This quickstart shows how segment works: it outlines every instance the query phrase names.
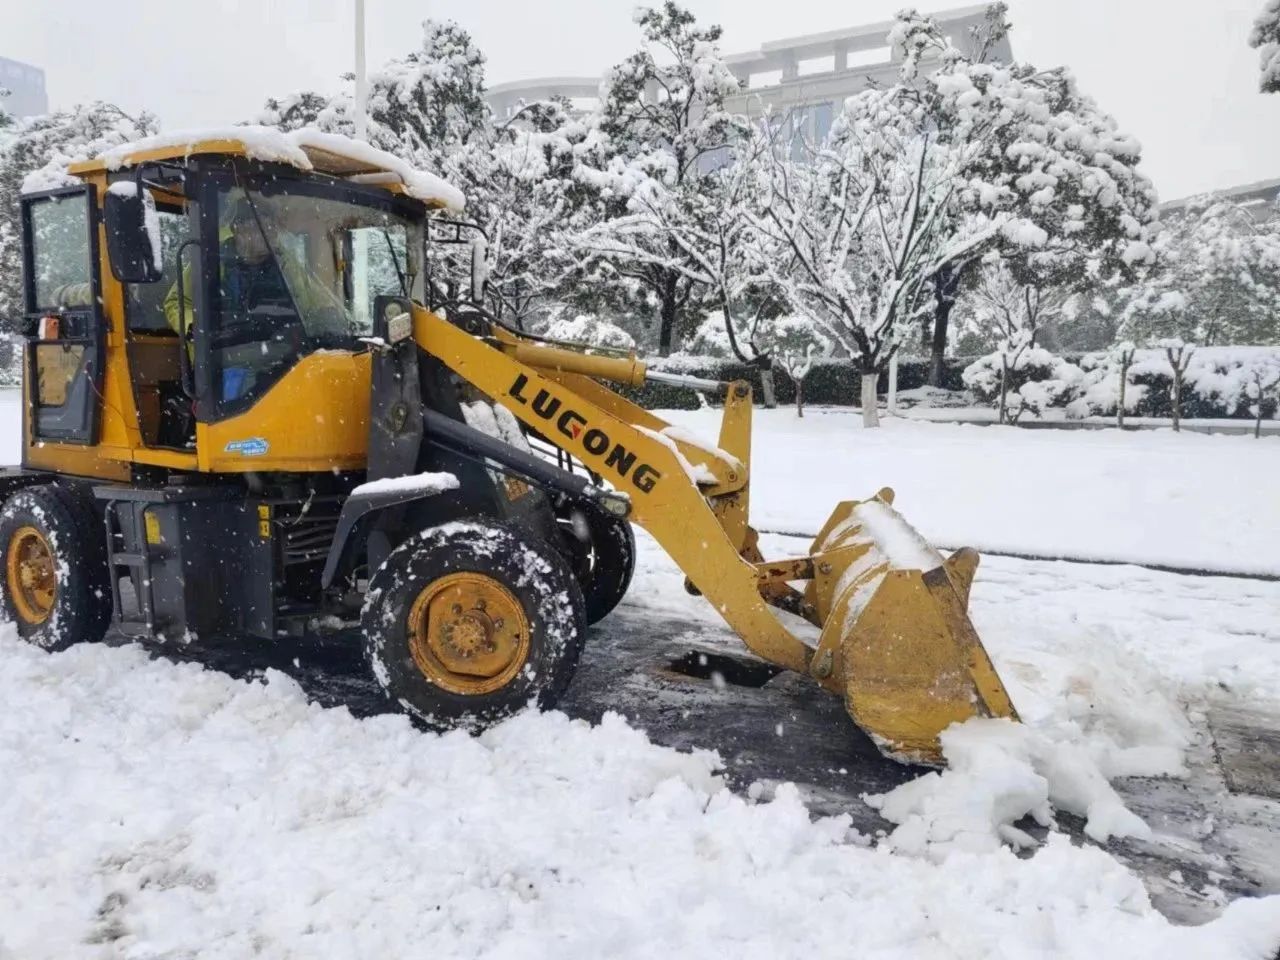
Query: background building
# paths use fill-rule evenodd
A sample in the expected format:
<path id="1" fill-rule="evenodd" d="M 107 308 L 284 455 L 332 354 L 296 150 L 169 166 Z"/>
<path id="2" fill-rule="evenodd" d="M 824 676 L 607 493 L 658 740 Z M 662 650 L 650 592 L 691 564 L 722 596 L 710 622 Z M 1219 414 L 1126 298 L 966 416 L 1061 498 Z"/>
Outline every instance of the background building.
<path id="1" fill-rule="evenodd" d="M 0 102 L 8 112 L 19 118 L 42 115 L 48 112 L 48 101 L 45 83 L 45 75 L 42 69 L 22 62 L 0 57 L 0 89 L 8 90 L 10 95 L 0 98 Z"/>
<path id="2" fill-rule="evenodd" d="M 755 51 L 725 56 L 726 63 L 741 83 L 741 92 L 727 102 L 731 111 L 755 117 L 767 111 L 789 123 L 794 134 L 815 143 L 824 137 L 842 100 L 874 83 L 889 85 L 895 78 L 899 60 L 885 43 L 892 21 L 883 22 L 766 43 Z M 496 85 L 489 90 L 488 99 L 496 117 L 509 117 L 519 104 L 561 95 L 583 108 L 597 101 L 601 77 L 551 77 Z M 983 24 L 987 9 L 985 4 L 932 14 L 951 44 L 969 53 L 973 46 L 972 30 Z M 1007 37 L 994 46 L 988 57 L 1010 63 L 1013 54 Z"/>
<path id="3" fill-rule="evenodd" d="M 1280 218 L 1280 178 L 1276 178 L 1211 192 L 1211 196 L 1217 199 L 1230 200 L 1243 206 L 1260 222 Z M 1160 208 L 1161 216 L 1165 218 L 1179 216 L 1196 197 L 1187 197 L 1161 204 Z"/>

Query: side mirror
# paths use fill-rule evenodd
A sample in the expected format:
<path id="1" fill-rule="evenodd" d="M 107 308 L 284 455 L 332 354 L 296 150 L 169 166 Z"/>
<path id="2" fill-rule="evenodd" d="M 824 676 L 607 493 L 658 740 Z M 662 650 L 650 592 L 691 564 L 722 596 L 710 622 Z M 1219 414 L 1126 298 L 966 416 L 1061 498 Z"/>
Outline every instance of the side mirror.
<path id="1" fill-rule="evenodd" d="M 104 216 L 109 260 L 113 276 L 123 283 L 154 283 L 161 279 L 163 271 L 163 248 L 158 214 L 152 196 L 135 181 L 117 181 L 108 188 L 105 198 Z"/>
<path id="2" fill-rule="evenodd" d="M 471 278 L 471 300 L 478 305 L 483 305 L 485 292 L 488 276 L 487 253 L 487 243 L 483 235 L 479 235 L 472 241 Z"/>

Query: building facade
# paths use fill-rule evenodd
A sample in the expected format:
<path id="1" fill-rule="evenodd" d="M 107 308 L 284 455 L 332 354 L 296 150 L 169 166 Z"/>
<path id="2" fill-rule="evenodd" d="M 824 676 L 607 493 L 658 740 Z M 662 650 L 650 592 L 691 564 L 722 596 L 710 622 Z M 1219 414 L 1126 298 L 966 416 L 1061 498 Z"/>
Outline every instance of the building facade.
<path id="1" fill-rule="evenodd" d="M 740 82 L 740 92 L 726 103 L 733 112 L 757 118 L 767 112 L 787 124 L 795 138 L 819 143 L 825 136 L 844 99 L 874 84 L 888 85 L 895 80 L 900 58 L 885 43 L 893 23 L 886 21 L 857 27 L 765 43 L 758 50 L 725 56 L 726 64 Z M 552 77 L 496 85 L 487 94 L 494 116 L 501 119 L 511 116 L 521 101 L 531 102 L 561 95 L 580 107 L 588 107 L 598 100 L 601 77 Z M 931 14 L 952 44 L 966 53 L 973 52 L 973 30 L 985 24 L 986 4 Z M 1007 36 L 991 48 L 989 59 L 1010 63 L 1012 54 Z"/>
<path id="2" fill-rule="evenodd" d="M 7 112 L 18 118 L 43 115 L 49 111 L 44 71 L 37 67 L 0 56 L 0 90 L 7 90 L 9 95 L 0 97 L 0 103 Z"/>

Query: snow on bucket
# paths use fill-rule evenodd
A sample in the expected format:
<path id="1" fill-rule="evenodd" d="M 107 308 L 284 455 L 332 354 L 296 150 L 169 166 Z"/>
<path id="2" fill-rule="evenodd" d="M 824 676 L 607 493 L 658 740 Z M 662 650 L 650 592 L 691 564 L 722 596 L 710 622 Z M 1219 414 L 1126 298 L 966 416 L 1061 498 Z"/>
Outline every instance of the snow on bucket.
<path id="1" fill-rule="evenodd" d="M 977 552 L 965 547 L 945 559 L 892 508 L 893 491 L 886 487 L 870 500 L 839 503 L 813 543 L 814 576 L 804 595 L 823 631 L 811 670 L 827 684 L 843 688 L 848 713 L 888 756 L 902 761 L 942 763 L 939 734 L 949 725 L 976 716 L 1018 718 L 1011 701 L 967 615 L 969 590 L 978 562 Z"/>

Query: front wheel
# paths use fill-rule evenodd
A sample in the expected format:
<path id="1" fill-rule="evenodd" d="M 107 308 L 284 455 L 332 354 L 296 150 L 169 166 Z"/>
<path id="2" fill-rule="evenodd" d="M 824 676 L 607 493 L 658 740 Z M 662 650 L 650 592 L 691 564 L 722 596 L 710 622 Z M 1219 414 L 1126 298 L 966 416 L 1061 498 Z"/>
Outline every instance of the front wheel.
<path id="1" fill-rule="evenodd" d="M 609 614 L 625 596 L 634 573 L 636 557 L 636 542 L 631 523 L 626 519 L 610 516 L 595 508 L 573 505 L 566 515 L 556 517 L 562 537 L 571 556 L 574 572 L 583 593 L 588 624 L 595 624 Z"/>
<path id="2" fill-rule="evenodd" d="M 555 705 L 573 675 L 586 634 L 582 594 L 564 560 L 547 544 L 527 539 L 510 526 L 489 522 L 463 522 L 427 529 L 393 551 L 371 579 L 362 614 L 366 654 L 373 673 L 390 698 L 433 727 L 481 729 L 532 704 L 545 709 Z"/>

